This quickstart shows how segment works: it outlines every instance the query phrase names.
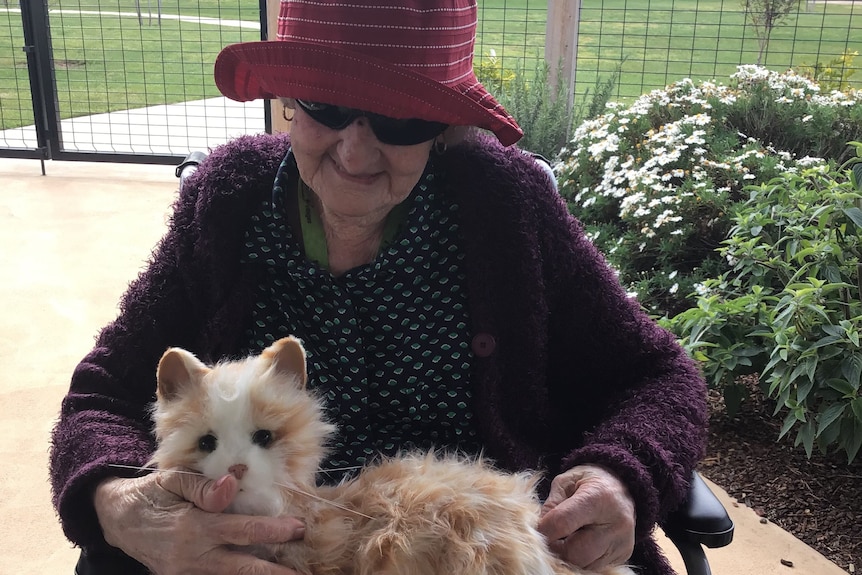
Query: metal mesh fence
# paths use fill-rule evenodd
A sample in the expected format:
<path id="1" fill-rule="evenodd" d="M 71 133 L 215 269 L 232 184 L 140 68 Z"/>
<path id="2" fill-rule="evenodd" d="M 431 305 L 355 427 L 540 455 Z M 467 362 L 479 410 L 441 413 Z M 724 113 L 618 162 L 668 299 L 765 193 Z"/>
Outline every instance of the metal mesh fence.
<path id="1" fill-rule="evenodd" d="M 212 5 L 176 0 L 169 2 L 116 0 L 110 3 L 81 0 L 75 8 L 64 0 L 63 8 L 50 11 L 57 90 L 61 117 L 77 118 L 63 132 L 63 148 L 79 150 L 96 149 L 96 143 L 115 151 L 180 153 L 232 132 L 263 130 L 261 103 L 254 105 L 252 114 L 220 97 L 212 81 L 212 64 L 218 51 L 227 43 L 260 38 L 260 26 L 256 3 L 245 7 L 240 3 L 216 2 Z"/>
<path id="2" fill-rule="evenodd" d="M 493 65 L 509 70 L 521 67 L 527 70 L 533 70 L 536 65 L 544 61 L 547 10 L 548 0 L 487 0 L 479 2 L 478 11 L 479 20 L 474 61 L 476 65 Z"/>
<path id="3" fill-rule="evenodd" d="M 54 74 L 53 101 L 48 103 L 50 114 L 55 112 L 60 122 L 62 151 L 184 155 L 189 149 L 203 149 L 235 135 L 264 130 L 264 108 L 262 103 L 239 104 L 220 97 L 212 78 L 212 67 L 217 52 L 228 43 L 260 39 L 260 10 L 256 0 L 229 1 L 209 0 L 52 0 L 48 6 L 48 23 L 52 52 L 49 64 Z M 18 93 L 8 107 L 17 113 L 7 113 L 7 98 L 3 98 L 1 145 L 35 146 L 32 111 L 24 96 L 29 93 L 26 64 L 22 67 L 20 57 L 14 63 L 15 78 L 2 77 L 1 82 L 13 81 Z M 20 11 L 5 10 L 11 23 L 0 30 L 10 30 L 9 51 L 0 46 L 0 54 L 22 51 L 23 39 L 12 35 L 20 28 Z"/>
<path id="4" fill-rule="evenodd" d="M 786 17 L 774 21 L 768 41 L 764 41 L 765 27 L 753 25 L 753 15 L 764 16 L 754 11 L 746 17 L 744 0 L 657 1 L 653 0 L 582 0 L 580 14 L 576 84 L 575 94 L 583 94 L 619 67 L 620 71 L 615 96 L 622 99 L 631 98 L 686 77 L 696 80 L 727 80 L 739 65 L 758 64 L 781 72 L 789 68 L 839 66 L 853 87 L 862 88 L 861 60 L 853 61 L 852 55 L 862 50 L 862 1 L 802 1 L 795 4 Z M 845 54 L 851 55 L 850 61 L 837 62 Z"/>
<path id="5" fill-rule="evenodd" d="M 10 5 L 8 0 L 4 0 L 0 8 L 0 130 L 30 124 L 34 122 L 32 97 L 29 82 L 27 56 L 21 48 L 24 44 L 23 30 L 21 25 L 20 10 Z M 27 147 L 23 139 L 10 133 L 0 141 L 0 146 L 17 147 Z"/>
<path id="6" fill-rule="evenodd" d="M 45 65 L 52 71 L 51 84 L 41 87 L 48 105 L 41 113 L 57 120 L 59 149 L 72 152 L 184 155 L 188 150 L 208 148 L 238 134 L 265 130 L 265 107 L 260 101 L 242 105 L 220 97 L 211 78 L 215 54 L 226 44 L 260 38 L 260 0 L 21 0 L 20 6 L 8 0 L 0 1 L 0 143 L 0 155 L 12 148 L 36 148 L 34 112 L 22 26 L 22 6 L 47 11 L 44 31 L 52 51 Z M 855 88 L 862 88 L 862 58 L 853 58 L 862 48 L 862 0 L 803 0 L 772 28 L 768 42 L 744 11 L 745 0 L 580 0 L 579 27 L 571 33 L 577 44 L 576 98 L 582 98 L 619 69 L 613 99 L 629 99 L 682 78 L 725 81 L 738 65 L 760 63 L 772 69 L 805 68 L 820 74 L 837 74 Z M 529 73 L 544 63 L 548 0 L 480 0 L 476 66 L 490 66 L 504 73 L 519 70 Z"/>

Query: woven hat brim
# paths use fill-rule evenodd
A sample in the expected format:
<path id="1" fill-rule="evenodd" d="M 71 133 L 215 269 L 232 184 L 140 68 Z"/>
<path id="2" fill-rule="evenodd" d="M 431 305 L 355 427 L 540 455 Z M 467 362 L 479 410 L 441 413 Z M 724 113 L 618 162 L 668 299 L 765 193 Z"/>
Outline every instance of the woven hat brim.
<path id="1" fill-rule="evenodd" d="M 523 134 L 517 123 L 471 73 L 456 85 L 445 85 L 423 75 L 359 54 L 324 45 L 292 41 L 259 41 L 229 45 L 222 50 L 216 59 L 214 72 L 217 88 L 228 98 L 239 101 L 291 97 L 362 109 L 370 112 L 397 118 L 417 118 L 454 125 L 475 126 L 489 130 L 506 146 L 517 142 Z"/>

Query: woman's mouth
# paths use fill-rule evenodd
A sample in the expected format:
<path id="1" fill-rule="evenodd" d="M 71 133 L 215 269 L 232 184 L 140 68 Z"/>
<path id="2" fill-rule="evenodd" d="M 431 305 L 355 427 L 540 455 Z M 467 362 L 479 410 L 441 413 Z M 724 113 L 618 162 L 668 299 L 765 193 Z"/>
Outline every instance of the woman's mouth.
<path id="1" fill-rule="evenodd" d="M 354 174 L 347 171 L 337 162 L 334 162 L 335 168 L 338 175 L 343 179 L 352 183 L 363 185 L 368 185 L 373 183 L 381 176 L 383 172 L 367 173 L 358 173 Z"/>

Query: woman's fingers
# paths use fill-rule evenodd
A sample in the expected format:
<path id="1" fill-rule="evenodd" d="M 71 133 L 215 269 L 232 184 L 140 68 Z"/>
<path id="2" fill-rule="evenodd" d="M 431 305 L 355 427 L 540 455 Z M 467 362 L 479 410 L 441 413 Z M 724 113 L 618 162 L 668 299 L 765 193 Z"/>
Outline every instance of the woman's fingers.
<path id="1" fill-rule="evenodd" d="M 601 467 L 589 465 L 576 467 L 558 476 L 553 480 L 549 496 L 544 504 L 538 528 L 548 539 L 550 549 L 567 561 L 577 566 L 595 569 L 623 563 L 631 556 L 634 546 L 635 512 L 633 503 L 627 489 L 612 473 Z"/>
<path id="2" fill-rule="evenodd" d="M 210 529 L 215 539 L 226 544 L 241 546 L 265 544 L 277 544 L 300 539 L 304 536 L 305 530 L 304 524 L 296 518 L 290 517 L 266 517 L 239 515 L 226 515 L 222 514 L 211 518 Z"/>
<path id="3" fill-rule="evenodd" d="M 295 575 L 294 571 L 236 550 L 231 546 L 249 546 L 284 543 L 302 537 L 304 532 L 303 524 L 295 518 L 258 517 L 215 513 L 198 508 L 224 509 L 236 495 L 236 482 L 232 479 L 215 481 L 192 475 L 163 472 L 133 479 L 112 478 L 103 482 L 97 487 L 94 502 L 106 541 L 145 565 L 157 575 L 259 573 L 263 575 Z"/>

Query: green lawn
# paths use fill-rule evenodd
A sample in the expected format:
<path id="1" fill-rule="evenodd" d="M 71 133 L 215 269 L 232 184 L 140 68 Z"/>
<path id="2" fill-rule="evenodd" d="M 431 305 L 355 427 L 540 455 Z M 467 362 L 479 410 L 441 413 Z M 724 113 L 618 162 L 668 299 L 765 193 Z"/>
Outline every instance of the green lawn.
<path id="1" fill-rule="evenodd" d="M 101 2 L 102 15 L 86 13 L 99 10 L 97 2 L 51 1 L 51 27 L 58 105 L 63 118 L 145 106 L 193 100 L 219 95 L 212 79 L 212 64 L 218 51 L 225 45 L 233 42 L 259 39 L 259 30 L 169 19 L 168 14 L 179 14 L 177 1 L 163 3 L 161 23 L 157 19 L 156 0 L 150 2 L 151 17 L 147 13 L 147 0 L 141 0 L 142 22 L 137 19 L 134 0 Z M 33 124 L 26 57 L 21 48 L 24 43 L 19 14 L 14 12 L 0 12 L 0 129 Z M 212 0 L 195 3 L 179 0 L 183 15 L 255 22 L 258 16 L 256 1 L 231 2 Z"/>
<path id="2" fill-rule="evenodd" d="M 597 74 L 603 76 L 623 61 L 618 96 L 631 98 L 686 77 L 698 80 L 726 80 L 739 64 L 756 64 L 759 48 L 754 28 L 746 26 L 740 0 L 704 0 L 692 1 L 654 0 L 637 3 L 627 0 L 585 0 L 582 4 L 576 92 L 581 93 L 595 83 Z M 810 12 L 790 16 L 774 29 L 763 65 L 776 70 L 818 62 L 825 63 L 849 50 L 862 52 L 862 8 L 835 4 L 826 5 L 823 1 L 816 3 Z M 852 79 L 856 87 L 862 88 L 862 56 L 853 64 L 858 71 Z"/>
<path id="3" fill-rule="evenodd" d="M 212 62 L 223 44 L 257 39 L 257 30 L 169 19 L 170 14 L 257 22 L 258 0 L 167 0 L 162 3 L 161 25 L 156 18 L 157 0 L 140 0 L 143 22 L 139 24 L 134 0 L 51 0 L 51 26 L 59 110 L 63 118 L 165 103 L 172 103 L 219 95 L 212 80 Z M 737 0 L 582 0 L 576 92 L 582 93 L 624 61 L 617 96 L 626 100 L 687 76 L 696 79 L 726 79 L 740 63 L 755 63 L 758 47 L 755 33 L 745 25 Z M 774 32 L 765 64 L 775 69 L 827 61 L 849 49 L 862 51 L 862 9 L 855 7 L 855 24 L 850 24 L 852 7 L 817 3 L 813 11 L 791 18 Z M 485 0 L 480 3 L 480 31 L 476 53 L 485 58 L 493 49 L 506 68 L 513 69 L 522 61 L 528 71 L 534 67 L 526 63 L 543 57 L 546 0 Z M 0 129 L 32 124 L 30 92 L 19 13 L 0 11 Z M 856 85 L 862 88 L 862 70 L 855 75 Z M 102 11 L 102 15 L 85 13 Z"/>

